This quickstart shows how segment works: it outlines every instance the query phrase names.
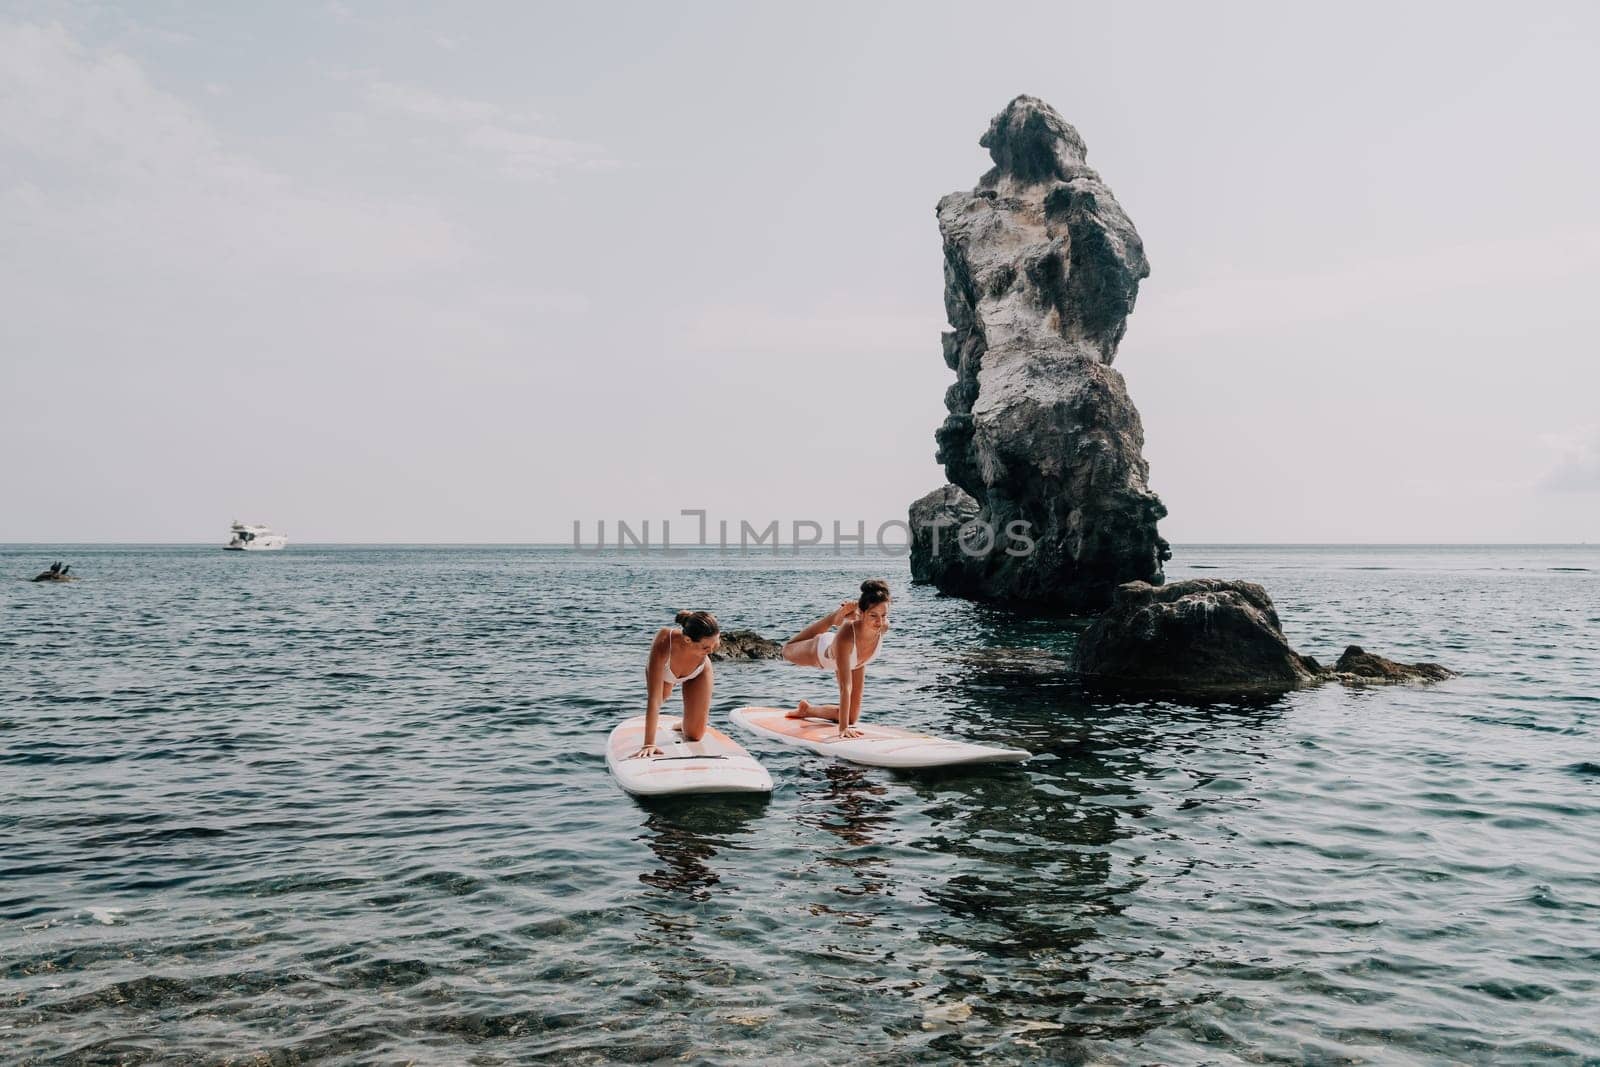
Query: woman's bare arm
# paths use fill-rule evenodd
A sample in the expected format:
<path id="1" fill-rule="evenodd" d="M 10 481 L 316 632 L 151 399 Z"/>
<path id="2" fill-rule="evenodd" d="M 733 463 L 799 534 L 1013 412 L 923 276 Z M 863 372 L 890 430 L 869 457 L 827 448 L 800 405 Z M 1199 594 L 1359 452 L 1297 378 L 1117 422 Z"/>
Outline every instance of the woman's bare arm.
<path id="1" fill-rule="evenodd" d="M 670 654 L 670 631 L 664 628 L 659 631 L 651 646 L 647 662 L 647 709 L 643 746 L 635 757 L 661 753 L 655 744 L 665 671 Z"/>
<path id="2" fill-rule="evenodd" d="M 848 709 L 859 708 L 859 694 L 854 692 L 855 672 L 851 666 L 855 644 L 855 624 L 851 621 L 840 627 L 832 650 L 835 660 L 840 697 L 838 705 L 840 710 L 838 720 L 840 738 L 861 737 L 861 732 L 852 727 Z"/>

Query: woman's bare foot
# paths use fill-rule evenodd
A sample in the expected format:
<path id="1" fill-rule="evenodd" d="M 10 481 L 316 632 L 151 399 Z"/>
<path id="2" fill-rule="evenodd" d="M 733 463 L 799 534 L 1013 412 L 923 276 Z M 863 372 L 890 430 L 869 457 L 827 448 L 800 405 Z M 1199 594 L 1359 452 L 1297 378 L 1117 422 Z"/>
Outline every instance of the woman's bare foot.
<path id="1" fill-rule="evenodd" d="M 838 627 L 853 617 L 858 613 L 858 602 L 854 600 L 842 601 L 839 609 L 833 615 L 832 623 L 834 627 Z"/>
<path id="2" fill-rule="evenodd" d="M 803 719 L 807 718 L 832 722 L 836 722 L 838 718 L 838 705 L 815 705 L 801 699 L 797 708 L 786 713 L 786 717 L 790 718 Z"/>

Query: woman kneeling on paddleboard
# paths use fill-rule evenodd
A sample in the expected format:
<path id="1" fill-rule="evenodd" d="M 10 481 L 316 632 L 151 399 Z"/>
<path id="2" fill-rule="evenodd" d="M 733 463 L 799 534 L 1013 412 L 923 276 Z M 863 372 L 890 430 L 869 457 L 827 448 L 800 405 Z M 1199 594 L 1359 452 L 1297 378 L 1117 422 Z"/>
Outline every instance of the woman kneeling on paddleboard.
<path id="1" fill-rule="evenodd" d="M 803 699 L 788 716 L 792 718 L 820 718 L 839 722 L 839 737 L 852 738 L 863 736 L 854 726 L 859 720 L 866 664 L 877 654 L 884 633 L 889 629 L 888 610 L 891 598 L 887 583 L 876 578 L 862 583 L 858 601 L 844 601 L 838 610 L 818 620 L 793 637 L 783 647 L 783 657 L 791 663 L 834 671 L 838 682 L 840 698 L 836 705 L 813 705 Z M 848 714 L 840 714 L 840 708 L 848 708 Z M 838 626 L 838 633 L 829 632 Z"/>
<path id="2" fill-rule="evenodd" d="M 677 613 L 675 621 L 681 629 L 666 627 L 659 630 L 651 646 L 647 662 L 647 711 L 643 746 L 632 758 L 663 755 L 655 743 L 660 706 L 670 697 L 675 686 L 683 684 L 684 714 L 676 727 L 685 741 L 699 741 L 707 729 L 713 685 L 713 673 L 710 655 L 720 643 L 720 628 L 715 616 L 707 611 L 684 611 Z"/>

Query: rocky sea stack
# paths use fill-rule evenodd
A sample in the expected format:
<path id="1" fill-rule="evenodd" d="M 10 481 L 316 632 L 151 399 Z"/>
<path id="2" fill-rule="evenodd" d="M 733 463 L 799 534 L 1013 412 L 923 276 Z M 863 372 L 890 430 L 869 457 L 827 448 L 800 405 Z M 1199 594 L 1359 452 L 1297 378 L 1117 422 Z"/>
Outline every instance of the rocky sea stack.
<path id="1" fill-rule="evenodd" d="M 1156 528 L 1166 509 L 1148 488 L 1141 422 L 1120 374 L 1111 367 L 1148 267 L 1139 235 L 1109 189 L 1085 162 L 1085 145 L 1078 132 L 1048 105 L 1030 96 L 1018 96 L 995 118 L 981 141 L 995 164 L 972 191 L 944 196 L 936 209 L 944 246 L 945 300 L 951 331 L 943 335 L 944 359 L 958 377 L 945 396 L 948 416 L 936 435 L 938 457 L 951 483 L 912 504 L 912 576 L 949 593 L 1024 608 L 1088 612 L 1106 608 L 1117 585 L 1132 580 L 1160 583 L 1168 548 Z"/>
<path id="2" fill-rule="evenodd" d="M 1074 666 L 1086 685 L 1109 690 L 1207 699 L 1277 693 L 1330 681 L 1362 685 L 1439 681 L 1453 674 L 1436 663 L 1400 664 L 1351 646 L 1331 670 L 1289 646 L 1267 591 L 1252 582 L 1200 579 L 1162 585 L 1170 548 L 1156 530 L 1167 509 L 1148 487 L 1141 421 L 1114 361 L 1148 266 L 1139 234 L 1109 189 L 1088 164 L 1081 135 L 1043 101 L 1020 95 L 993 119 L 981 141 L 995 163 L 973 191 L 949 194 L 936 207 L 944 252 L 945 304 L 951 330 L 943 335 L 943 357 L 957 377 L 944 396 L 948 414 L 935 436 L 948 483 L 910 505 L 912 578 L 945 592 L 1019 611 L 1101 614 L 1081 637 Z"/>

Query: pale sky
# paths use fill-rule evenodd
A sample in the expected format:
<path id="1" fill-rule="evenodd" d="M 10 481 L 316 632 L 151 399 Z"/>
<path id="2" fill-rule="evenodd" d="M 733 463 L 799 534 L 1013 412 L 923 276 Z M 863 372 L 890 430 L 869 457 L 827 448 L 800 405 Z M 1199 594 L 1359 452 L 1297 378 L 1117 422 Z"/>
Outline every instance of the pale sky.
<path id="1" fill-rule="evenodd" d="M 1041 96 L 1081 131 L 1096 166 L 1140 230 L 1152 265 L 1117 361 L 1144 420 L 1152 487 L 1170 508 L 1161 533 L 1182 542 L 1600 541 L 1600 139 L 1600 7 L 1590 4 L 1006 4 L 1004 17 L 972 4 L 360 4 L 0 3 L 0 541 L 221 541 L 232 518 L 269 522 L 297 541 L 568 541 L 573 521 L 663 519 L 691 507 L 734 521 L 883 522 L 945 480 L 932 455 L 946 387 L 938 197 L 973 185 L 990 163 L 976 140 L 1016 93 Z"/>

